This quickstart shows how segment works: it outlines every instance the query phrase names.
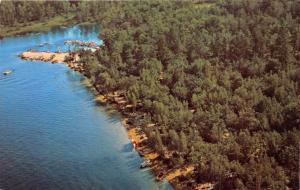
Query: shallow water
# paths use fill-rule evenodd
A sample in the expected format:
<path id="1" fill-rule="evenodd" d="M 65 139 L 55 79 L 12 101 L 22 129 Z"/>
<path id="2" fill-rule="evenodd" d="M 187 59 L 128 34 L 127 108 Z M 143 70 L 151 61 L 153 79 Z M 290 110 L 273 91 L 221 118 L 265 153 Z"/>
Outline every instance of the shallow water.
<path id="1" fill-rule="evenodd" d="M 49 32 L 32 34 L 0 40 L 0 169 L 0 189 L 6 190 L 13 189 L 110 189 L 145 190 L 172 189 L 168 183 L 157 183 L 149 170 L 140 170 L 139 165 L 143 161 L 132 148 L 125 129 L 120 123 L 120 116 L 116 113 L 107 112 L 107 107 L 102 107 L 96 104 L 92 92 L 85 86 L 84 77 L 78 73 L 71 70 L 63 64 L 54 64 L 37 61 L 23 61 L 16 55 L 27 49 L 33 49 L 54 51 L 59 49 L 63 51 L 70 49 L 62 42 L 73 39 L 102 42 L 97 38 L 99 30 L 94 26 L 74 26 L 67 28 L 56 28 Z M 6 76 L 2 75 L 2 71 L 6 69 L 12 69 L 13 73 Z M 39 47 L 44 42 L 50 43 Z"/>

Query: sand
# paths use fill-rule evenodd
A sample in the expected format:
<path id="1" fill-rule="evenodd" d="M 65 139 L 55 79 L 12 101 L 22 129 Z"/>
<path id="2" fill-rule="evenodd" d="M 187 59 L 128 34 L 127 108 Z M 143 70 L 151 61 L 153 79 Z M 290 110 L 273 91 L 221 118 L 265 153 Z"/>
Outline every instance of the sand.
<path id="1" fill-rule="evenodd" d="M 190 165 L 184 168 L 177 169 L 167 174 L 166 178 L 170 181 L 179 176 L 185 176 L 194 171 L 194 166 L 192 165 Z"/>
<path id="2" fill-rule="evenodd" d="M 69 56 L 70 56 L 70 54 L 66 52 L 58 52 L 60 53 L 55 52 L 51 52 L 33 51 L 26 51 L 20 54 L 20 55 L 23 59 L 38 60 L 44 61 L 57 62 L 65 62 L 66 57 Z M 78 55 L 75 55 L 75 61 L 78 61 L 79 59 Z"/>

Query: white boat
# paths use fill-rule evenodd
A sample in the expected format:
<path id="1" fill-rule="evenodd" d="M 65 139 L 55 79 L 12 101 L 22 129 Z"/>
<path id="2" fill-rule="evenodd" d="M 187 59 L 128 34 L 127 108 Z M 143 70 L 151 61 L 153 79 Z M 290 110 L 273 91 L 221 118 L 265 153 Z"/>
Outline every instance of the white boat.
<path id="1" fill-rule="evenodd" d="M 2 71 L 3 75 L 8 75 L 12 73 L 12 70 L 6 69 L 8 70 L 4 70 L 3 73 Z"/>

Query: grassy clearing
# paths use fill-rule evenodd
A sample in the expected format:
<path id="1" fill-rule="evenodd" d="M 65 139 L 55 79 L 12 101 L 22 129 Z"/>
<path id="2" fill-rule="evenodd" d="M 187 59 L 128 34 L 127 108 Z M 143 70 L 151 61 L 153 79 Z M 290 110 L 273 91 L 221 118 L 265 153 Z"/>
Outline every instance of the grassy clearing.
<path id="1" fill-rule="evenodd" d="M 73 24 L 77 23 L 76 22 L 76 20 L 74 18 L 74 14 L 70 14 L 68 15 L 62 15 L 51 18 L 45 21 L 30 22 L 25 24 L 20 24 L 12 27 L 2 26 L 1 25 L 0 34 L 0 38 L 23 34 L 31 32 L 42 32 L 47 31 L 51 28 L 57 26 L 65 26 Z"/>

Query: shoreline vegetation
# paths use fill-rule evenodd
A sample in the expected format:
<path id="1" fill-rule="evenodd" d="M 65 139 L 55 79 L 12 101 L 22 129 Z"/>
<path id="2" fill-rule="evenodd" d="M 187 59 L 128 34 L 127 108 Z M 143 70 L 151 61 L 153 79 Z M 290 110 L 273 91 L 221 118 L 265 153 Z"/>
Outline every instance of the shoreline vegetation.
<path id="1" fill-rule="evenodd" d="M 21 35 L 28 33 L 45 32 L 50 30 L 51 28 L 58 27 L 70 26 L 71 25 L 76 24 L 76 22 L 74 18 L 74 14 L 67 14 L 65 15 L 61 15 L 48 19 L 44 21 L 38 21 L 26 23 L 19 23 L 13 26 L 0 26 L 1 27 L 0 34 L 0 39 L 6 37 L 16 36 Z"/>
<path id="2" fill-rule="evenodd" d="M 14 2 L 12 1 L 8 1 L 0 2 L 0 38 L 8 37 L 18 35 L 22 35 L 31 32 L 43 32 L 47 31 L 52 28 L 57 27 L 64 27 L 76 24 L 85 24 L 94 23 L 96 19 L 88 18 L 83 18 L 82 14 L 84 9 L 80 10 L 78 6 L 81 2 L 70 2 L 64 1 L 58 2 L 47 2 L 43 0 L 41 1 L 18 1 Z"/>
<path id="3" fill-rule="evenodd" d="M 195 167 L 191 164 L 178 168 L 169 169 L 164 162 L 166 158 L 169 159 L 171 155 L 163 155 L 163 157 L 156 151 L 151 146 L 147 140 L 148 139 L 147 135 L 143 132 L 142 128 L 133 124 L 133 120 L 137 121 L 139 117 L 144 114 L 141 112 L 136 112 L 132 110 L 133 106 L 126 99 L 123 91 L 114 91 L 104 94 L 95 86 L 89 86 L 93 91 L 97 93 L 95 97 L 96 102 L 102 105 L 108 104 L 113 105 L 118 112 L 122 114 L 121 124 L 126 128 L 128 136 L 132 143 L 135 151 L 149 163 L 147 166 L 154 172 L 157 181 L 161 181 L 165 179 L 169 181 L 175 189 L 182 189 L 183 187 L 181 183 L 179 183 L 178 178 L 186 176 L 194 171 Z M 66 65 L 71 69 L 80 73 L 90 79 L 87 74 L 85 69 L 82 63 L 80 63 L 80 58 L 78 53 L 72 52 L 48 52 L 41 51 L 29 50 L 23 52 L 18 55 L 21 58 L 25 60 L 32 60 L 48 62 L 55 63 L 62 63 Z M 215 186 L 211 183 L 203 183 L 197 185 L 196 189 L 200 189 L 204 187 L 211 187 Z M 149 123 L 147 126 L 148 128 L 155 127 L 155 124 Z"/>
<path id="4" fill-rule="evenodd" d="M 208 189 L 212 187 L 222 190 L 233 189 L 299 189 L 299 182 L 300 96 L 300 28 L 300 2 L 293 0 L 225 0 L 197 0 L 189 2 L 82 2 L 78 1 L 62 2 L 14 2 L 6 1 L 0 3 L 0 26 L 16 26 L 20 23 L 36 22 L 56 16 L 71 13 L 75 14 L 75 23 L 92 22 L 101 23 L 100 37 L 104 44 L 95 51 L 78 50 L 80 60 L 76 66 L 90 81 L 99 94 L 99 102 L 113 102 L 125 115 L 124 123 L 130 128 L 129 133 L 138 147 L 147 142 L 156 153 L 152 156 L 159 158 L 152 163 L 164 163 L 153 169 L 159 179 L 166 177 L 169 170 L 173 170 L 173 176 L 177 176 L 177 169 L 187 167 L 186 175 L 176 177 L 170 181 L 178 189 Z M 140 140 L 140 130 L 146 134 L 147 140 Z M 65 61 L 72 63 L 74 56 L 67 56 Z M 131 125 L 139 128 L 131 130 Z"/>

